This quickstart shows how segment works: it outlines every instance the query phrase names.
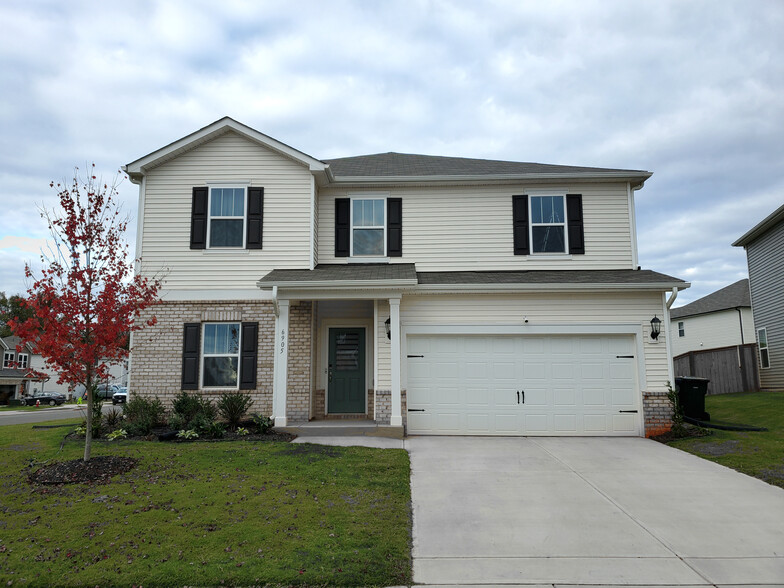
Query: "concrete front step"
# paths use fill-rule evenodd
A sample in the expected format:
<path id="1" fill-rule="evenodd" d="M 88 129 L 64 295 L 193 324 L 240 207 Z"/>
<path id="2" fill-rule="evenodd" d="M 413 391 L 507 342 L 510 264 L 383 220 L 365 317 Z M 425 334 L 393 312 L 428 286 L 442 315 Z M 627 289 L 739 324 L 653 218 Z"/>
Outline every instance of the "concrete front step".
<path id="1" fill-rule="evenodd" d="M 373 421 L 367 420 L 348 420 L 344 421 L 332 420 L 323 420 L 321 421 L 312 421 L 305 423 L 294 423 L 288 426 L 275 428 L 277 430 L 287 432 L 303 437 L 314 436 L 369 436 L 402 439 L 404 435 L 404 430 L 402 426 L 379 425 Z"/>

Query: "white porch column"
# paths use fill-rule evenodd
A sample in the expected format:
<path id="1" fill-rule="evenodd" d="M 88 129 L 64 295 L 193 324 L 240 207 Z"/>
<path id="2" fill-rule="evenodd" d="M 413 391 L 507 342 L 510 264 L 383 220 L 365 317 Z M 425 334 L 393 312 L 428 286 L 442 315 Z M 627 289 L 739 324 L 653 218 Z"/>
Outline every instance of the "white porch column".
<path id="1" fill-rule="evenodd" d="M 402 426 L 401 405 L 401 350 L 400 327 L 400 298 L 389 299 L 390 309 L 391 359 L 391 411 L 390 426 Z"/>
<path id="2" fill-rule="evenodd" d="M 284 300 L 278 301 L 279 312 L 275 324 L 274 359 L 273 398 L 273 413 L 276 426 L 287 426 L 286 406 L 287 386 L 288 343 L 289 331 L 288 325 L 289 321 L 289 300 Z"/>

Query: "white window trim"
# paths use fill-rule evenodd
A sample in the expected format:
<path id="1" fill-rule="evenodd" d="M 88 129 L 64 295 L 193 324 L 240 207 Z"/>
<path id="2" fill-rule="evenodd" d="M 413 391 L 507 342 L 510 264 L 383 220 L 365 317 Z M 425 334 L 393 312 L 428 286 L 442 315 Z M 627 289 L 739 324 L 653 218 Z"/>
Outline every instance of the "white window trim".
<path id="1" fill-rule="evenodd" d="M 759 354 L 760 368 L 763 369 L 770 369 L 770 349 L 769 342 L 767 336 L 767 332 L 765 327 L 757 329 L 757 338 Z M 763 350 L 765 350 L 767 359 L 767 365 L 764 365 L 763 360 Z M 762 337 L 759 334 L 764 333 L 765 345 L 764 343 L 764 347 L 761 342 Z"/>
<path id="2" fill-rule="evenodd" d="M 19 353 L 17 356 L 18 367 L 21 369 L 27 369 L 29 364 L 29 358 L 28 354 L 24 353 Z"/>
<path id="3" fill-rule="evenodd" d="M 566 192 L 558 192 L 554 191 L 540 192 L 528 192 L 528 207 L 529 221 L 528 225 L 530 249 L 530 254 L 536 256 L 558 257 L 569 256 L 568 227 Z M 534 252 L 533 228 L 536 226 L 562 226 L 564 237 L 564 251 L 556 252 Z M 533 199 L 537 197 L 561 197 L 563 204 L 563 223 L 533 223 L 533 211 L 532 207 Z"/>
<path id="4" fill-rule="evenodd" d="M 679 337 L 685 337 L 685 322 L 683 321 L 679 321 L 678 324 L 678 333 Z"/>
<path id="5" fill-rule="evenodd" d="M 387 226 L 388 222 L 387 213 L 387 199 L 390 193 L 364 193 L 354 195 L 350 197 L 350 220 L 349 224 L 350 232 L 350 258 L 354 258 L 366 262 L 387 259 Z M 384 219 L 383 228 L 383 253 L 380 255 L 354 255 L 354 229 L 378 229 L 378 226 L 359 226 L 355 227 L 353 222 L 354 218 L 354 200 L 383 200 L 383 206 Z"/>
<path id="6" fill-rule="evenodd" d="M 14 351 L 3 351 L 3 363 L 2 365 L 3 369 L 9 369 L 14 360 Z"/>
<path id="7" fill-rule="evenodd" d="M 242 323 L 239 321 L 210 321 L 202 323 L 201 333 L 200 366 L 199 380 L 200 382 L 200 389 L 209 390 L 239 390 L 240 379 L 242 341 Z M 234 324 L 238 325 L 238 331 L 239 335 L 238 340 L 237 354 L 207 354 L 204 352 L 205 336 L 205 330 L 207 325 L 212 325 L 215 324 Z M 236 356 L 238 360 L 237 378 L 237 382 L 235 386 L 204 386 L 204 363 L 205 357 L 234 357 Z"/>
<path id="8" fill-rule="evenodd" d="M 217 184 L 208 184 L 207 221 L 206 250 L 219 251 L 237 251 L 246 249 L 247 231 L 248 199 L 248 185 L 239 183 L 225 184 Z M 211 228 L 213 216 L 211 214 L 211 209 L 212 193 L 213 189 L 241 189 L 244 191 L 243 206 L 244 215 L 242 217 L 236 216 L 228 216 L 214 217 L 223 220 L 243 220 L 242 233 L 242 245 L 233 247 L 215 246 L 211 246 Z"/>

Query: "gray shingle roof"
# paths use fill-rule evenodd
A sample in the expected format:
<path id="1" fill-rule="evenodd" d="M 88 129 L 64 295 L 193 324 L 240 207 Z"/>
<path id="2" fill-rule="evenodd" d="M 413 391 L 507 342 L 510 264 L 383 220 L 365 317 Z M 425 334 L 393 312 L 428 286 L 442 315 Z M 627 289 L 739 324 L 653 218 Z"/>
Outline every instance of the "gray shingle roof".
<path id="1" fill-rule="evenodd" d="M 310 282 L 360 282 L 373 281 L 384 282 L 405 280 L 415 284 L 417 276 L 414 264 L 319 264 L 313 270 L 291 269 L 275 269 L 262 278 L 258 283 L 261 287 L 265 284 L 290 283 L 295 282 L 304 284 Z"/>
<path id="2" fill-rule="evenodd" d="M 285 269 L 274 270 L 257 282 L 260 287 L 284 284 L 288 286 L 316 286 L 324 283 L 339 286 L 344 282 L 348 288 L 354 282 L 378 282 L 379 287 L 391 282 L 406 286 L 495 285 L 523 286 L 528 285 L 622 284 L 627 285 L 686 284 L 683 280 L 648 270 L 565 270 L 485 271 L 417 272 L 414 264 L 319 264 L 314 270 Z"/>
<path id="3" fill-rule="evenodd" d="M 326 160 L 336 177 L 400 177 L 505 175 L 518 176 L 538 174 L 566 174 L 570 175 L 625 174 L 648 178 L 651 174 L 645 171 L 572 166 L 451 157 L 396 153 L 391 152 Z"/>
<path id="4" fill-rule="evenodd" d="M 751 303 L 748 279 L 743 279 L 708 295 L 682 307 L 671 309 L 670 316 L 674 319 L 703 314 L 741 307 L 751 307 Z"/>
<path id="5" fill-rule="evenodd" d="M 443 272 L 417 272 L 418 280 L 420 285 L 521 284 L 624 284 L 636 285 L 667 283 L 686 283 L 676 278 L 649 270 L 528 270 L 526 271 L 465 271 Z"/>

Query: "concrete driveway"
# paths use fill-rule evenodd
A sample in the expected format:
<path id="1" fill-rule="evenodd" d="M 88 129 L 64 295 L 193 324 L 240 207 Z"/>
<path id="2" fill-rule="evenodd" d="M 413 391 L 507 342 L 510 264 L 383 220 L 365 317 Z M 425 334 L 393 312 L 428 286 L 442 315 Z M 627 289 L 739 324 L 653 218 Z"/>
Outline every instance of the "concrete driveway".
<path id="1" fill-rule="evenodd" d="M 608 585 L 697 586 L 784 585 L 784 490 L 653 441 L 637 438 L 522 438 L 410 437 L 406 442 L 412 465 L 414 581 L 432 585 Z"/>

